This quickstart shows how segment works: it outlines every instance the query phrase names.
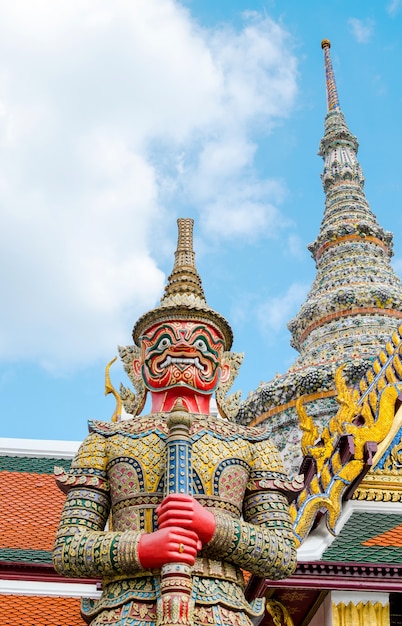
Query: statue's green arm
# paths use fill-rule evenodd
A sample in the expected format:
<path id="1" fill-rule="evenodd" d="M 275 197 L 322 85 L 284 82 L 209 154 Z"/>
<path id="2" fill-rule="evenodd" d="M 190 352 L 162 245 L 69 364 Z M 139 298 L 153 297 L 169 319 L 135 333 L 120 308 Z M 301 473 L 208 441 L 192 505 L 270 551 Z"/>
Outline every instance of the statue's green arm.
<path id="1" fill-rule="evenodd" d="M 105 439 L 100 435 L 93 433 L 83 443 L 68 474 L 57 472 L 57 481 L 60 487 L 68 492 L 58 529 L 53 554 L 53 561 L 56 571 L 63 575 L 76 577 L 95 576 L 111 576 L 121 573 L 131 573 L 142 570 L 138 557 L 138 543 L 142 533 L 133 531 L 117 532 L 105 530 L 110 510 L 109 488 L 106 475 Z"/>
<path id="2" fill-rule="evenodd" d="M 288 512 L 287 498 L 281 493 L 273 491 L 271 492 L 255 492 L 247 500 L 248 504 L 245 508 L 244 520 L 235 519 L 226 513 L 215 511 L 216 529 L 211 541 L 205 546 L 205 554 L 216 559 L 229 561 L 254 574 L 268 578 L 275 579 L 284 578 L 292 574 L 296 565 L 296 551 L 293 532 Z"/>

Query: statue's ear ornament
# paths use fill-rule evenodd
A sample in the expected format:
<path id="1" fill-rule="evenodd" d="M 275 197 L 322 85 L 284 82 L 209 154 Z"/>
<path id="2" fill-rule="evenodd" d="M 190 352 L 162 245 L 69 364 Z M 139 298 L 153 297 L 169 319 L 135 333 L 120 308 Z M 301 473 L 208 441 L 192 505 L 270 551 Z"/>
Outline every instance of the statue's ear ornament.
<path id="1" fill-rule="evenodd" d="M 229 366 L 230 373 L 228 379 L 224 382 L 220 383 L 216 391 L 216 401 L 219 412 L 222 417 L 234 422 L 240 408 L 241 398 L 241 391 L 238 391 L 228 396 L 226 395 L 232 386 L 234 381 L 238 374 L 239 370 L 244 358 L 244 353 L 225 351 L 222 356 L 222 366 Z"/>
<path id="2" fill-rule="evenodd" d="M 140 414 L 145 404 L 147 392 L 142 376 L 137 376 L 133 369 L 133 361 L 136 359 L 140 359 L 141 353 L 140 348 L 135 345 L 130 345 L 128 346 L 118 346 L 119 354 L 123 364 L 124 369 L 134 387 L 136 393 L 122 384 L 120 386 L 120 397 L 125 410 L 129 414 L 135 417 Z"/>

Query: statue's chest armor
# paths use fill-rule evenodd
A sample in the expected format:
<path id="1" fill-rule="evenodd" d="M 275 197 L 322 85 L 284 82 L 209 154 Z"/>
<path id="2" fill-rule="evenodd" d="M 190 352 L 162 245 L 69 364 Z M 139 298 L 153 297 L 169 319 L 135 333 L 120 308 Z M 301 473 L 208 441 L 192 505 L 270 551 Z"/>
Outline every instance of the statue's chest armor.
<path id="1" fill-rule="evenodd" d="M 148 530 L 155 525 L 154 510 L 165 495 L 165 467 L 167 434 L 162 427 L 129 434 L 118 433 L 108 440 L 108 464 L 107 469 L 111 492 L 114 523 L 114 527 L 123 530 L 141 527 Z M 251 448 L 248 441 L 238 436 L 200 426 L 191 433 L 193 495 L 204 505 L 223 509 L 237 517 L 240 515 L 245 491 L 249 477 L 251 464 Z"/>
<path id="2" fill-rule="evenodd" d="M 250 472 L 252 462 L 249 443 L 241 438 L 237 439 L 225 440 L 210 432 L 206 432 L 194 442 L 192 447 L 193 463 L 193 486 L 194 494 L 204 494 L 213 498 L 222 500 L 232 503 L 240 512 Z"/>

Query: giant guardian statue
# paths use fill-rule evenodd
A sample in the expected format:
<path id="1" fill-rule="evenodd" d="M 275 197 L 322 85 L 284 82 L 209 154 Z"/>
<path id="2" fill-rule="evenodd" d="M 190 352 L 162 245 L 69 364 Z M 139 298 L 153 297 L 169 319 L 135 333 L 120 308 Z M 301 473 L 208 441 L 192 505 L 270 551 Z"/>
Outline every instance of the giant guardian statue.
<path id="1" fill-rule="evenodd" d="M 125 368 L 137 393 L 123 387 L 119 394 L 130 417 L 119 421 L 90 423 L 90 433 L 81 446 L 68 473 L 57 469 L 57 482 L 67 495 L 54 550 L 54 564 L 57 571 L 69 577 L 98 577 L 102 579 L 102 597 L 98 600 L 82 600 L 82 616 L 92 626 L 173 626 L 180 623 L 189 626 L 250 626 L 264 613 L 264 602 L 259 598 L 249 605 L 244 596 L 244 571 L 272 579 L 287 577 L 294 571 L 296 554 L 287 498 L 292 490 L 277 451 L 269 439 L 265 427 L 246 427 L 235 423 L 238 401 L 237 394 L 227 396 L 241 361 L 241 355 L 231 352 L 232 332 L 227 320 L 208 306 L 195 264 L 192 235 L 193 220 L 178 219 L 179 231 L 174 267 L 159 306 L 143 315 L 133 327 L 134 345 L 119 349 Z M 149 414 L 141 416 L 147 392 L 151 395 L 152 408 Z M 219 416 L 210 413 L 210 399 L 215 392 Z"/>

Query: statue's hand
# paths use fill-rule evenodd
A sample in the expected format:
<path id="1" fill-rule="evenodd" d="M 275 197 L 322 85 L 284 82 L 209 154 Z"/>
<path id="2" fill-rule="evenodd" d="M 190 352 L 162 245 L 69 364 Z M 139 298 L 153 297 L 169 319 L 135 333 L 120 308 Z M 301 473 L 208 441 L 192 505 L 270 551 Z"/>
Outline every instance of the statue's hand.
<path id="1" fill-rule="evenodd" d="M 202 544 L 208 543 L 211 539 L 214 533 L 216 525 L 215 517 L 212 512 L 205 508 L 191 496 L 182 494 L 171 494 L 166 497 L 156 510 L 158 517 L 158 522 L 159 528 L 165 528 L 175 526 L 194 531 L 197 535 Z"/>
<path id="2" fill-rule="evenodd" d="M 145 569 L 161 568 L 165 563 L 176 562 L 187 564 L 191 566 L 194 564 L 199 540 L 197 534 L 193 531 L 178 527 L 168 527 L 156 531 L 152 533 L 142 535 L 138 545 L 138 557 L 141 564 Z"/>

